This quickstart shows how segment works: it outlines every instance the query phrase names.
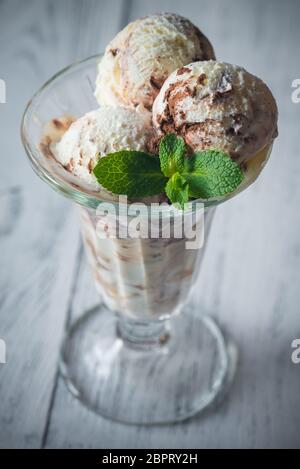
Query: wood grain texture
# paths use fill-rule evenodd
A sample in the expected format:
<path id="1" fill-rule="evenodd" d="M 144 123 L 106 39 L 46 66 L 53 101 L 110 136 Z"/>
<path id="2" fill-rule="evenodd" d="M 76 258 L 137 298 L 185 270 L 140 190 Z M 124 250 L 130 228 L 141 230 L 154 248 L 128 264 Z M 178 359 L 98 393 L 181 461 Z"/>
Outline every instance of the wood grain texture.
<path id="1" fill-rule="evenodd" d="M 7 18 L 0 28 L 0 44 L 7 43 L 7 47 L 1 50 L 1 77 L 7 81 L 9 103 L 0 107 L 0 128 L 9 129 L 1 137 L 1 152 L 10 159 L 1 171 L 0 212 L 1 271 L 0 279 L 1 335 L 8 342 L 8 364 L 0 367 L 0 446 L 21 446 L 119 448 L 299 447 L 300 415 L 300 367 L 291 363 L 291 341 L 300 335 L 299 307 L 300 299 L 299 283 L 300 251 L 298 206 L 300 201 L 299 119 L 300 107 L 291 102 L 291 81 L 299 76 L 299 2 L 291 0 L 283 3 L 278 0 L 255 1 L 237 0 L 204 0 L 100 1 L 29 1 L 16 20 L 13 16 L 21 2 L 6 0 L 0 4 L 0 22 Z M 184 424 L 150 427 L 127 426 L 110 422 L 94 415 L 83 407 L 68 393 L 62 380 L 55 381 L 58 346 L 66 318 L 71 322 L 96 302 L 97 298 L 86 262 L 77 256 L 80 247 L 75 213 L 69 204 L 52 192 L 30 172 L 18 139 L 18 121 L 26 101 L 30 95 L 48 76 L 66 63 L 104 48 L 105 44 L 127 20 L 156 11 L 174 11 L 190 17 L 212 41 L 218 58 L 242 65 L 269 83 L 278 101 L 280 115 L 279 128 L 280 136 L 275 145 L 271 159 L 259 180 L 254 186 L 219 209 L 215 219 L 199 281 L 191 299 L 195 308 L 212 314 L 240 348 L 239 368 L 229 395 L 218 407 Z M 14 22 L 15 40 L 11 40 L 10 22 Z"/>
<path id="2" fill-rule="evenodd" d="M 105 19 L 106 15 L 115 20 L 110 22 L 110 27 L 117 31 L 122 12 L 118 1 L 101 2 L 101 8 L 94 2 L 61 1 L 63 2 L 30 0 L 26 2 L 10 1 L 0 2 L 1 76 L 7 83 L 7 103 L 0 106 L 1 149 L 0 198 L 0 241 L 1 245 L 0 298 L 1 312 L 0 335 L 7 343 L 7 364 L 0 366 L 0 447 L 40 447 L 47 424 L 52 394 L 56 381 L 58 352 L 72 293 L 80 243 L 77 213 L 71 204 L 55 194 L 34 175 L 27 161 L 20 141 L 19 130 L 21 116 L 27 101 L 43 82 L 58 70 L 75 60 L 100 50 L 108 39 L 111 32 Z M 94 31 L 88 35 L 91 43 L 77 37 L 90 27 Z"/>
<path id="3" fill-rule="evenodd" d="M 1 147 L 2 160 L 0 201 L 1 223 L 0 233 L 1 251 L 1 272 L 0 276 L 1 306 L 1 316 L 0 333 L 7 345 L 7 363 L 0 368 L 0 447 L 40 447 L 55 376 L 59 343 L 63 330 L 79 240 L 77 228 L 73 228 L 76 218 L 68 203 L 59 199 L 34 176 L 26 160 L 19 136 L 20 119 L 26 103 L 33 93 L 56 68 L 69 62 L 71 58 L 67 48 L 62 48 L 55 54 L 53 49 L 54 31 L 58 24 L 62 30 L 63 24 L 59 12 L 51 12 L 51 4 L 34 1 L 27 2 L 25 11 L 18 15 L 19 2 L 13 1 L 0 3 L 1 68 L 7 87 L 7 104 L 0 107 Z M 41 45 L 46 56 L 39 54 Z M 69 260 L 67 265 L 64 259 L 65 254 Z M 41 22 L 36 22 L 35 17 L 40 17 Z M 65 244 L 66 236 L 71 241 Z M 65 41 L 68 41 L 66 29 Z"/>

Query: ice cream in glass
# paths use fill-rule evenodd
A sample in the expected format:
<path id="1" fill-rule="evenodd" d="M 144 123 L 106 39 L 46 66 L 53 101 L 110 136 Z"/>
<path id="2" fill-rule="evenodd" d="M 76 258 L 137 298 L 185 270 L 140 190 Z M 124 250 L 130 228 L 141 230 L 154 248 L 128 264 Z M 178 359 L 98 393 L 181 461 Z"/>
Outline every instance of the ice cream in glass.
<path id="1" fill-rule="evenodd" d="M 153 122 L 159 139 L 167 132 L 172 132 L 182 136 L 193 151 L 198 151 L 210 148 L 215 148 L 223 150 L 242 166 L 245 174 L 245 182 L 243 187 L 259 175 L 258 161 L 263 164 L 268 156 L 270 147 L 277 134 L 277 108 L 275 100 L 270 90 L 264 82 L 241 67 L 218 61 L 204 61 L 190 64 L 175 71 L 168 77 L 153 105 Z"/>
<path id="2" fill-rule="evenodd" d="M 211 44 L 201 31 L 187 19 L 169 13 L 149 16 L 132 22 L 111 41 L 104 54 L 71 66 L 50 80 L 35 96 L 26 109 L 22 126 L 23 141 L 34 170 L 51 186 L 80 205 L 81 230 L 88 259 L 101 303 L 83 315 L 67 332 L 62 348 L 60 368 L 71 392 L 87 406 L 103 416 L 125 422 L 150 424 L 183 420 L 206 408 L 226 386 L 230 365 L 225 340 L 215 321 L 199 308 L 189 311 L 187 299 L 198 276 L 215 207 L 247 188 L 259 175 L 269 156 L 277 131 L 277 107 L 271 91 L 263 82 L 240 67 L 216 60 Z M 187 222 L 195 237 L 201 230 L 200 243 L 189 249 L 190 234 L 184 230 Z M 139 222 L 127 207 L 145 207 Z M 134 235 L 121 235 L 118 229 L 134 225 Z M 150 186 L 156 176 L 163 182 L 156 191 Z M 235 186 L 230 185 L 231 174 L 241 175 Z M 128 167 L 135 170 L 135 179 L 129 180 Z M 200 276 L 197 288 L 205 288 L 205 279 Z M 110 168 L 104 179 L 98 172 Z M 115 190 L 114 180 L 122 185 Z M 217 171 L 215 178 L 210 177 L 213 171 Z M 176 197 L 182 204 L 173 203 Z"/>
<path id="3" fill-rule="evenodd" d="M 184 65 L 194 61 L 214 59 L 215 55 L 211 44 L 199 29 L 188 20 L 178 15 L 166 13 L 148 16 L 129 23 L 108 45 L 104 55 L 99 64 L 95 93 L 99 104 L 122 105 L 133 107 L 143 107 L 151 111 L 153 102 L 164 82 L 171 72 Z"/>

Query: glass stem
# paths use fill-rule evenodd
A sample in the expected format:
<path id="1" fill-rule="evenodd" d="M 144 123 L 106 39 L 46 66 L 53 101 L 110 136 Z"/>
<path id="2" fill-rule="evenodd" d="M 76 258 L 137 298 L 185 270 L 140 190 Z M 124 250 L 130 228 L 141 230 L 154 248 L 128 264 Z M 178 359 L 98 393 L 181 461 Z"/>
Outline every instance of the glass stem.
<path id="1" fill-rule="evenodd" d="M 117 330 L 118 336 L 122 338 L 124 342 L 128 345 L 134 346 L 140 348 L 146 348 L 164 345 L 168 340 L 170 335 L 169 332 L 169 321 L 167 320 L 163 321 L 151 322 L 134 321 L 122 318 L 119 318 L 117 324 Z"/>

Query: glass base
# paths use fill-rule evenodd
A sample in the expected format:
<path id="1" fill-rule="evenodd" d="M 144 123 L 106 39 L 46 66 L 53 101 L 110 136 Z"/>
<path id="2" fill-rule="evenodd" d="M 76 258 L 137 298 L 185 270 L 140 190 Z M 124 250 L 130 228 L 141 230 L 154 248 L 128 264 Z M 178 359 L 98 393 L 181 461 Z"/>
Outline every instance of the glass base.
<path id="1" fill-rule="evenodd" d="M 107 418 L 126 423 L 150 424 L 174 422 L 186 419 L 208 407 L 224 389 L 228 377 L 229 363 L 225 342 L 219 329 L 213 320 L 206 316 L 198 316 L 187 311 L 167 322 L 150 324 L 148 334 L 139 333 L 140 340 L 136 340 L 136 323 L 133 329 L 128 321 L 120 320 L 103 305 L 91 310 L 75 323 L 64 340 L 61 356 L 60 369 L 72 394 L 93 411 Z"/>

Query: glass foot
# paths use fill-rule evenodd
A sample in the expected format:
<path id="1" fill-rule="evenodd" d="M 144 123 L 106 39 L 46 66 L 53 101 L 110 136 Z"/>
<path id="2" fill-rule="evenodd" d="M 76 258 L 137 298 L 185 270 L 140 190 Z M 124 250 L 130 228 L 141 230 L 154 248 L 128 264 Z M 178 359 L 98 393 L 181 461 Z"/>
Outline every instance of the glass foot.
<path id="1" fill-rule="evenodd" d="M 73 325 L 63 343 L 60 367 L 69 389 L 81 402 L 95 412 L 107 418 L 128 423 L 149 424 L 173 422 L 184 420 L 199 412 L 212 403 L 225 387 L 229 365 L 226 345 L 220 330 L 210 317 L 197 315 L 186 311 L 166 323 L 154 323 L 154 328 L 150 326 L 152 334 L 146 335 L 145 340 L 135 341 L 128 321 L 121 321 L 103 305 L 91 310 Z"/>

